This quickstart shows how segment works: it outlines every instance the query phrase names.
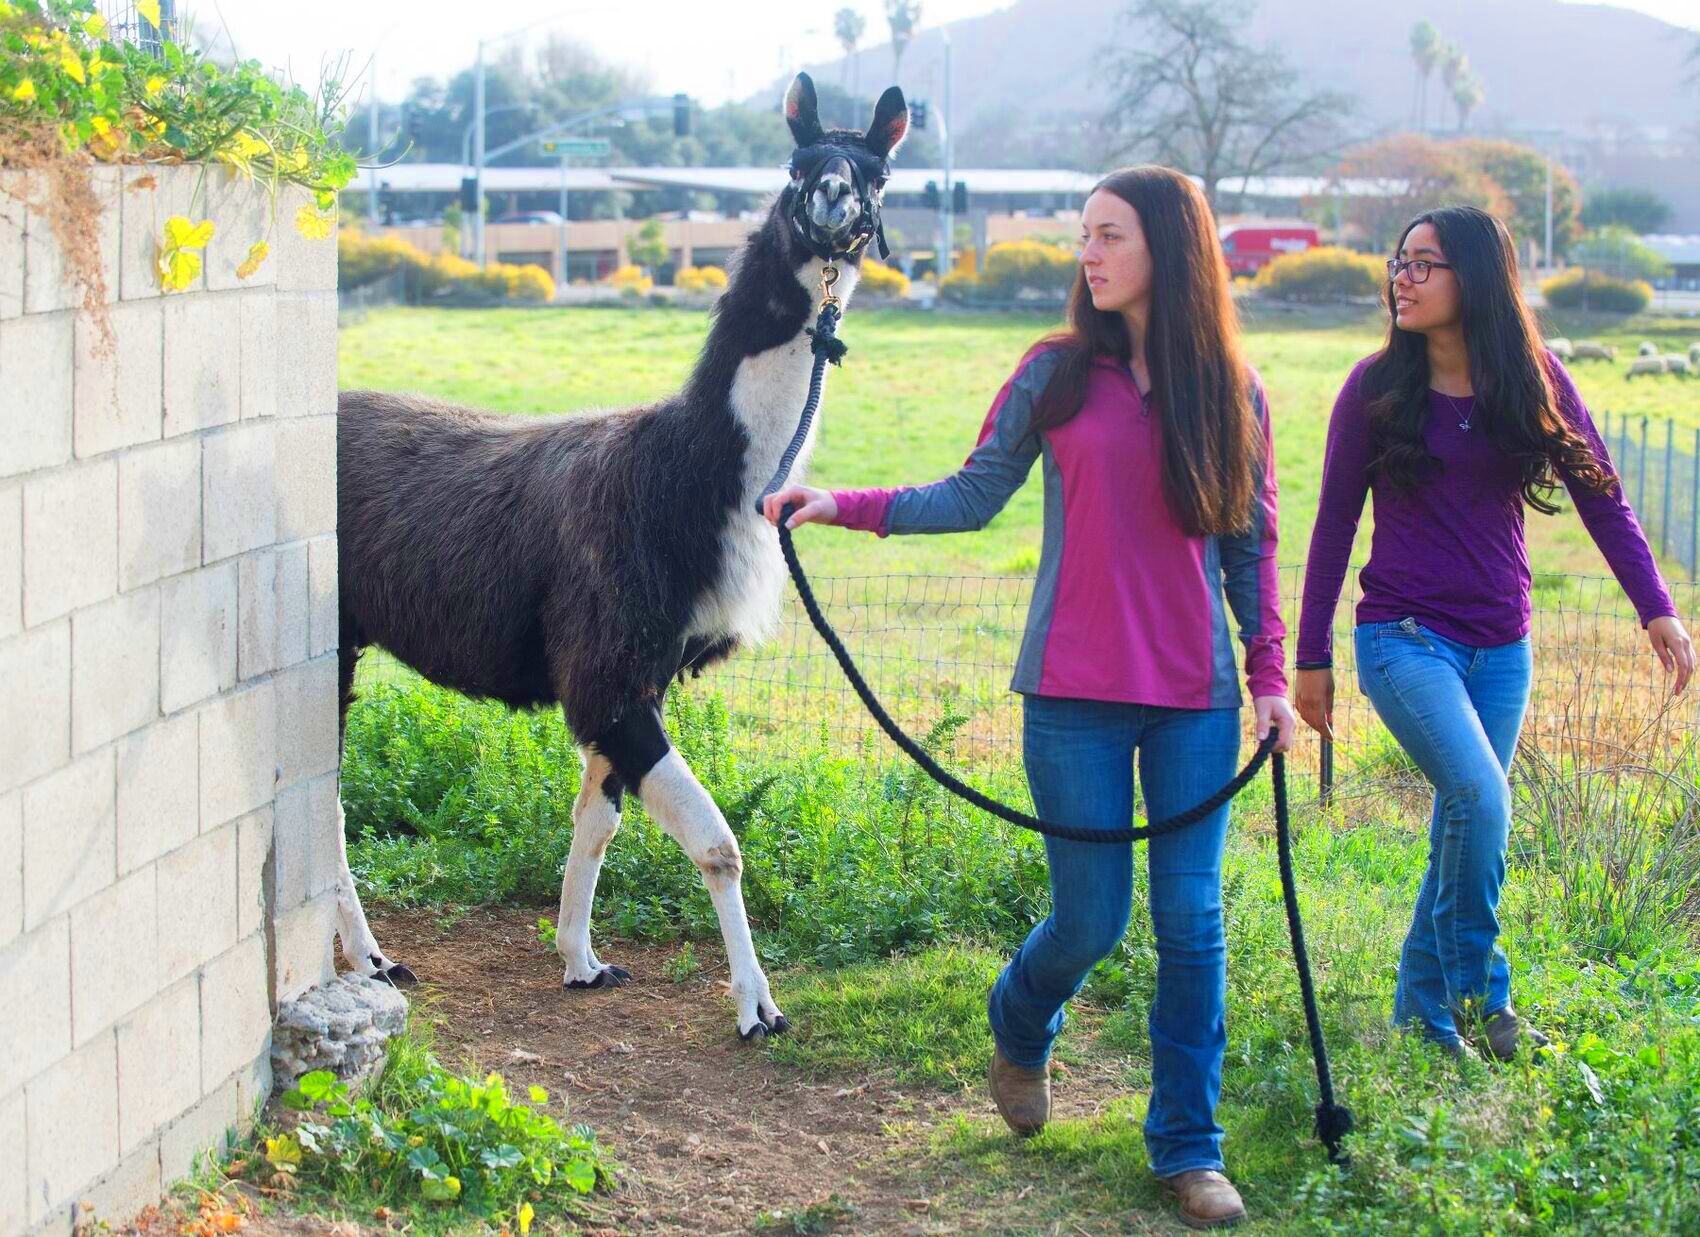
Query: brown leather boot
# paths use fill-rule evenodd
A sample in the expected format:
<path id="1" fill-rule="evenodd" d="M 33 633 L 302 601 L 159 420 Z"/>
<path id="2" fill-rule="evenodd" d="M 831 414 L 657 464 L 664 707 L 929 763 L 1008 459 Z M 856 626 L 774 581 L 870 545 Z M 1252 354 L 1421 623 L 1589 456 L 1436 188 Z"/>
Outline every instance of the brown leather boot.
<path id="1" fill-rule="evenodd" d="M 991 1094 L 999 1113 L 1011 1129 L 1019 1136 L 1029 1137 L 1041 1131 L 1049 1118 L 1051 1097 L 1048 1066 L 1034 1067 L 1019 1066 L 1009 1061 L 998 1048 L 994 1047 L 994 1055 L 987 1071 Z"/>
<path id="2" fill-rule="evenodd" d="M 1247 1216 L 1244 1205 L 1236 1189 L 1224 1174 L 1217 1171 L 1200 1169 L 1182 1173 L 1159 1180 L 1176 1195 L 1180 1205 L 1180 1219 L 1188 1228 L 1205 1229 L 1235 1226 Z"/>

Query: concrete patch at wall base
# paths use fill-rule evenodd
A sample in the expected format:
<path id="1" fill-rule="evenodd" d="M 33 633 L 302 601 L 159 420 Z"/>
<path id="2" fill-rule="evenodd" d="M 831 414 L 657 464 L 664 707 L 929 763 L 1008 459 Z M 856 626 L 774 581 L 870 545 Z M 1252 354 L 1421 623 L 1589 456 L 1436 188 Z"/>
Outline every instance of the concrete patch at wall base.
<path id="1" fill-rule="evenodd" d="M 272 256 L 255 279 L 238 279 L 235 266 L 275 213 L 266 189 L 195 167 L 153 167 L 100 170 L 102 262 L 115 349 L 103 352 L 46 220 L 19 204 L 16 172 L 0 171 L 0 508 L 0 672 L 9 693 L 0 728 L 0 1040 L 0 1235 L 68 1231 L 81 1219 L 124 1220 L 252 1122 L 271 1090 L 271 1024 L 278 1005 L 332 979 L 336 900 L 323 871 L 336 828 L 335 541 L 336 242 L 283 238 L 307 195 L 286 189 L 276 201 Z M 212 218 L 217 239 L 204 274 L 186 292 L 161 295 L 152 270 L 166 218 Z M 285 891 L 276 878 L 280 850 L 298 864 Z"/>

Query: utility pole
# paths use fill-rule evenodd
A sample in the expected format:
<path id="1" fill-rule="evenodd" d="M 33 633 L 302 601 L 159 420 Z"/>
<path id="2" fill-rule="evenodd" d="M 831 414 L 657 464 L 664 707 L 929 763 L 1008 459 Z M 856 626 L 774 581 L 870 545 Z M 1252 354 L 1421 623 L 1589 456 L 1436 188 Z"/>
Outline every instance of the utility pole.
<path id="1" fill-rule="evenodd" d="M 951 129 L 950 120 L 952 97 L 951 41 L 947 25 L 939 28 L 944 46 L 944 77 L 943 106 L 939 110 L 943 157 L 943 185 L 940 197 L 940 226 L 941 238 L 937 268 L 940 279 L 949 274 L 953 264 L 953 236 L 954 232 Z"/>
<path id="2" fill-rule="evenodd" d="M 370 161 L 368 171 L 368 219 L 371 225 L 376 226 L 379 218 L 378 206 L 377 167 L 379 126 L 376 75 L 376 60 L 374 56 L 368 66 L 369 80 L 367 157 Z"/>
<path id="3" fill-rule="evenodd" d="M 474 260 L 481 269 L 485 264 L 485 238 L 483 176 L 485 157 L 485 110 L 486 106 L 484 52 L 484 40 L 478 40 L 475 74 L 474 129 L 474 170 L 475 202 L 472 221 Z"/>
<path id="4" fill-rule="evenodd" d="M 1546 269 L 1549 275 L 1553 267 L 1553 185 L 1552 158 L 1549 152 L 1545 161 L 1545 224 L 1543 258 Z"/>

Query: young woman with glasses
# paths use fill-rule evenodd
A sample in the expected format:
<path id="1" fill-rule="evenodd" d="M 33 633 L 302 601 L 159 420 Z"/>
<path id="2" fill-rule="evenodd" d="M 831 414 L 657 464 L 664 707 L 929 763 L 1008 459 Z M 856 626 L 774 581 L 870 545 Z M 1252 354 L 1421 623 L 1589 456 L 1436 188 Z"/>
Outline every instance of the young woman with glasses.
<path id="1" fill-rule="evenodd" d="M 1167 168 L 1141 167 L 1116 172 L 1100 182 L 1083 209 L 1081 264 L 1070 301 L 1070 329 L 1030 350 L 994 401 L 973 454 L 955 475 L 921 488 L 835 492 L 793 486 L 769 500 L 769 519 L 794 503 L 791 525 L 820 521 L 880 533 L 941 533 L 983 528 L 1042 460 L 1045 498 L 1041 563 L 1012 687 L 1024 697 L 1024 765 L 1037 811 L 1050 820 L 1117 831 L 1133 821 L 1135 761 L 1149 818 L 1162 818 L 1203 800 L 1233 776 L 1238 760 L 1241 697 L 1226 611 L 1238 621 L 1259 738 L 1277 727 L 1279 751 L 1289 745 L 1294 719 L 1285 695 L 1276 559 L 1276 492 L 1270 422 L 1260 383 L 1243 359 L 1225 263 L 1208 203 L 1189 179 Z M 1226 807 L 1203 822 L 1148 843 L 1149 901 L 1159 963 L 1150 1021 L 1153 1085 L 1144 1131 L 1152 1169 L 1179 1197 L 1183 1220 L 1197 1227 L 1234 1223 L 1245 1211 L 1224 1170 L 1216 1111 L 1225 1045 L 1225 958 L 1220 873 L 1228 816 Z M 1047 840 L 1053 909 L 1016 952 L 989 995 L 992 1095 L 1006 1122 L 1019 1134 L 1037 1133 L 1050 1114 L 1048 1059 L 1069 999 L 1124 936 L 1131 907 L 1132 847 Z"/>
<path id="2" fill-rule="evenodd" d="M 1310 726 L 1332 738 L 1332 622 L 1366 495 L 1374 495 L 1374 530 L 1353 632 L 1359 681 L 1384 724 L 1435 787 L 1428 864 L 1399 962 L 1392 1017 L 1456 1056 L 1468 1052 L 1467 1040 L 1495 1060 L 1546 1042 L 1513 1008 L 1497 916 L 1512 811 L 1508 773 L 1530 691 L 1530 570 L 1524 538 L 1524 508 L 1552 515 L 1561 484 L 1639 614 L 1658 660 L 1682 692 L 1694 669 L 1695 652 L 1583 401 L 1561 363 L 1543 347 L 1520 291 L 1514 244 L 1500 221 L 1475 208 L 1449 207 L 1422 214 L 1409 225 L 1388 268 L 1390 324 L 1385 346 L 1353 368 L 1335 403 L 1327 439 L 1320 504 L 1309 551 L 1297 652 L 1296 708 Z"/>

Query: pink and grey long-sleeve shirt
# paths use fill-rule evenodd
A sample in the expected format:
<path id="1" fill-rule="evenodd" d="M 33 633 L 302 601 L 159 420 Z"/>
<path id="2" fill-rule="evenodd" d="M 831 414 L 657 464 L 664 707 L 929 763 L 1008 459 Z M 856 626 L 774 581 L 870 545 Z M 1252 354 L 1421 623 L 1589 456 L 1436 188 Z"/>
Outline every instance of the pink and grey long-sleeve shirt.
<path id="1" fill-rule="evenodd" d="M 1037 435 L 1029 433 L 1036 404 L 1063 354 L 1042 345 L 1028 353 L 991 405 L 974 452 L 954 475 L 921 487 L 835 491 L 838 525 L 887 535 L 978 530 L 1000 511 L 1041 459 L 1044 479 L 1043 542 L 1034 593 L 1011 687 L 1020 693 L 1187 708 L 1239 707 L 1241 698 L 1223 598 L 1233 611 L 1245 649 L 1246 678 L 1253 697 L 1286 694 L 1276 558 L 1276 487 L 1270 420 L 1261 383 L 1253 374 L 1256 409 L 1265 434 L 1266 462 L 1249 530 L 1234 536 L 1190 536 L 1173 520 L 1163 495 L 1158 421 L 1127 367 L 1105 357 L 1094 366 L 1082 411 L 1065 424 Z"/>
<path id="2" fill-rule="evenodd" d="M 1356 614 L 1358 624 L 1415 619 L 1445 637 L 1472 647 L 1493 647 L 1515 642 L 1531 631 L 1531 584 L 1518 465 L 1494 445 L 1481 424 L 1473 419 L 1474 399 L 1453 399 L 1431 390 L 1423 440 L 1441 468 L 1413 491 L 1401 494 L 1369 474 L 1373 448 L 1362 378 L 1375 355 L 1358 362 L 1339 392 L 1328 429 L 1319 509 L 1308 554 L 1297 654 L 1299 667 L 1331 666 L 1333 619 L 1366 496 L 1373 494 L 1375 519 L 1369 559 L 1360 576 L 1362 591 Z M 1642 625 L 1677 612 L 1640 525 L 1620 489 L 1605 494 L 1586 490 L 1560 469 L 1560 475 L 1583 522 L 1637 610 Z M 1601 461 L 1610 459 L 1577 388 L 1558 358 L 1549 352 L 1546 361 L 1557 410 Z"/>

